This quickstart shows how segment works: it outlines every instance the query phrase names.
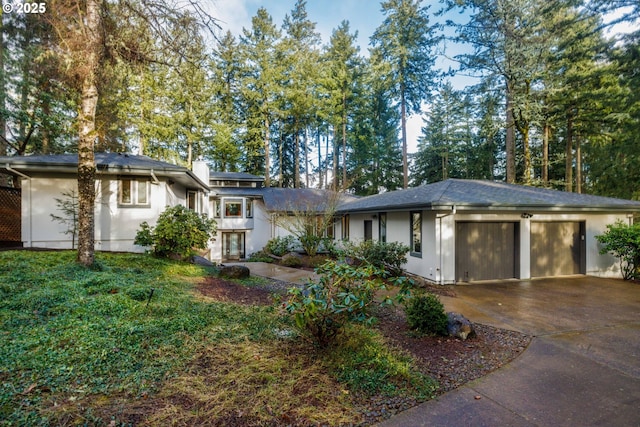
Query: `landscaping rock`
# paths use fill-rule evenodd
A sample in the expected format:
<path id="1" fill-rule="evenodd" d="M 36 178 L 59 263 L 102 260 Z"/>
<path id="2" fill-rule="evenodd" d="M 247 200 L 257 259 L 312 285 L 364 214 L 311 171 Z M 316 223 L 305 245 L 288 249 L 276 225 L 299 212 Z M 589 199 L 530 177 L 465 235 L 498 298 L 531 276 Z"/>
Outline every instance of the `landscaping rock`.
<path id="1" fill-rule="evenodd" d="M 222 266 L 220 272 L 220 276 L 225 278 L 238 279 L 247 278 L 250 276 L 250 272 L 249 268 L 244 266 L 238 265 L 234 265 L 230 266 Z"/>
<path id="2" fill-rule="evenodd" d="M 453 312 L 447 312 L 447 330 L 449 335 L 455 337 L 465 340 L 469 338 L 475 337 L 476 334 L 474 326 L 469 320 L 465 318 L 462 314 Z"/>
<path id="3" fill-rule="evenodd" d="M 209 267 L 214 266 L 214 263 L 213 263 L 209 260 L 203 257 L 198 255 L 193 255 L 195 256 L 192 256 L 190 262 L 196 265 L 197 265 Z"/>

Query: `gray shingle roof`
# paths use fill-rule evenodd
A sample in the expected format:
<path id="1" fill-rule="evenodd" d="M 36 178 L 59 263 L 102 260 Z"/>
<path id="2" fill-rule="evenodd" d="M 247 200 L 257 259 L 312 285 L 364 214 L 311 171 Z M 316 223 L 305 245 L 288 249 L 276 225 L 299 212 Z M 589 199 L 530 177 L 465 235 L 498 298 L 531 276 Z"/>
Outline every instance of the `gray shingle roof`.
<path id="1" fill-rule="evenodd" d="M 397 210 L 416 208 L 427 209 L 449 209 L 454 206 L 458 209 L 534 209 L 597 210 L 617 210 L 640 211 L 640 202 L 560 191 L 491 181 L 448 179 L 448 180 L 432 184 L 370 196 L 342 204 L 339 211 L 345 213 L 349 212 L 368 211 Z"/>
<path id="2" fill-rule="evenodd" d="M 176 165 L 156 160 L 146 156 L 118 153 L 95 153 L 95 160 L 98 167 L 147 169 L 162 170 L 187 170 L 186 168 Z M 41 166 L 45 167 L 58 166 L 62 166 L 77 167 L 78 159 L 76 154 L 55 154 L 53 155 L 40 155 L 28 156 L 6 157 L 0 157 L 0 164 L 8 162 L 15 166 L 21 165 L 30 166 Z"/>
<path id="3" fill-rule="evenodd" d="M 263 197 L 266 209 L 270 211 L 311 211 L 322 212 L 329 208 L 331 204 L 336 203 L 338 204 L 355 198 L 349 195 L 336 193 L 329 190 L 316 189 L 286 188 L 263 188 Z"/>
<path id="4" fill-rule="evenodd" d="M 202 183 L 188 168 L 153 159 L 146 156 L 118 153 L 95 153 L 95 159 L 97 170 L 117 174 L 129 174 L 154 172 L 157 176 L 170 176 L 174 179 L 189 187 L 195 187 L 208 188 L 206 183 Z M 25 172 L 33 172 L 62 171 L 66 173 L 76 173 L 78 161 L 78 154 L 56 154 L 52 155 L 18 156 L 12 157 L 0 157 L 0 170 L 5 169 L 8 163 L 12 168 Z"/>

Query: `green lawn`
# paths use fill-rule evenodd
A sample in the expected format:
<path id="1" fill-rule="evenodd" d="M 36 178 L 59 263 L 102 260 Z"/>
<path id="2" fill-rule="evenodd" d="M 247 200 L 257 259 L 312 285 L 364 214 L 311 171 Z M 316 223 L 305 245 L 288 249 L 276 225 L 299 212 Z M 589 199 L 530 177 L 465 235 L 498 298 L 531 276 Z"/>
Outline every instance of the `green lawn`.
<path id="1" fill-rule="evenodd" d="M 170 421 L 186 425 L 215 420 L 225 421 L 342 424 L 359 422 L 362 396 L 406 394 L 423 399 L 432 394 L 436 384 L 412 370 L 410 359 L 388 349 L 378 334 L 360 327 L 353 327 L 334 348 L 319 352 L 293 334 L 288 318 L 276 307 L 247 306 L 206 300 L 194 292 L 194 285 L 211 271 L 193 265 L 134 254 L 97 254 L 96 269 L 86 269 L 75 264 L 75 252 L 0 251 L 0 425 L 165 425 Z"/>

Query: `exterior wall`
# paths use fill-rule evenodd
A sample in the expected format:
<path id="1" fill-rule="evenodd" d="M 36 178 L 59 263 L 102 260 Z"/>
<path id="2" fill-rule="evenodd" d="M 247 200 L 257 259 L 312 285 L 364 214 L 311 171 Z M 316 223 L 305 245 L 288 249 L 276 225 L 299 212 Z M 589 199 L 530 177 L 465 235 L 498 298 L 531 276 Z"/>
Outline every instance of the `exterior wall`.
<path id="1" fill-rule="evenodd" d="M 530 249 L 531 243 L 531 221 L 584 221 L 586 226 L 585 230 L 586 250 L 586 274 L 594 276 L 620 278 L 621 274 L 618 260 L 612 256 L 599 254 L 600 246 L 595 237 L 606 231 L 606 225 L 616 222 L 617 220 L 628 221 L 626 214 L 574 213 L 558 213 L 549 212 L 545 213 L 533 213 L 532 218 L 521 218 L 520 213 L 500 213 L 490 214 L 486 213 L 466 214 L 456 214 L 455 221 L 514 221 L 520 223 L 520 251 L 519 279 L 531 279 Z M 455 256 L 446 257 L 448 267 L 445 271 L 444 277 L 445 283 L 455 283 Z M 455 237 L 447 245 L 453 247 L 452 253 L 455 253 Z M 454 237 L 455 226 L 450 234 Z"/>
<path id="2" fill-rule="evenodd" d="M 515 222 L 519 223 L 519 279 L 531 279 L 530 249 L 531 245 L 531 221 L 585 221 L 586 259 L 586 274 L 594 276 L 620 278 L 621 274 L 618 260 L 612 256 L 599 254 L 600 246 L 594 236 L 606 232 L 606 226 L 620 220 L 628 222 L 627 214 L 575 213 L 534 213 L 531 218 L 521 218 L 521 212 L 466 213 L 422 211 L 422 256 L 407 254 L 408 263 L 404 266 L 408 272 L 418 275 L 436 283 L 445 284 L 455 284 L 455 233 L 457 221 L 468 221 Z M 410 245 L 410 223 L 409 210 L 400 212 L 387 212 L 387 241 Z M 364 220 L 372 218 L 373 213 L 359 214 L 350 214 L 350 241 L 356 242 L 364 240 Z M 378 217 L 373 220 L 373 238 L 378 239 Z M 336 232 L 341 232 L 339 223 Z"/>
<path id="3" fill-rule="evenodd" d="M 438 281 L 440 268 L 438 261 L 440 248 L 436 241 L 436 213 L 431 211 L 422 211 L 422 252 L 420 256 L 407 253 L 407 264 L 403 267 L 408 271 L 434 281 Z M 387 212 L 387 242 L 397 242 L 409 246 L 411 236 L 409 212 Z M 356 243 L 364 241 L 364 220 L 372 220 L 373 240 L 379 240 L 379 214 L 370 213 L 362 214 L 350 214 L 349 227 L 349 241 Z M 341 233 L 339 224 L 336 232 Z"/>
<path id="4" fill-rule="evenodd" d="M 220 218 L 215 218 L 217 225 L 217 232 L 214 240 L 210 246 L 211 252 L 210 257 L 212 261 L 218 262 L 222 262 L 222 232 L 245 232 L 245 256 L 248 257 L 253 253 L 262 249 L 270 238 L 274 235 L 273 227 L 269 219 L 270 217 L 261 200 L 254 199 L 252 207 L 253 211 L 253 218 L 246 218 L 246 203 L 248 199 L 240 197 L 228 196 L 220 199 L 223 203 L 225 199 L 243 199 L 243 215 L 239 218 L 225 218 L 222 208 Z M 213 217 L 215 210 L 212 199 L 209 206 L 209 216 Z"/>
<path id="5" fill-rule="evenodd" d="M 114 177 L 98 176 L 96 182 L 95 229 L 96 250 L 113 251 L 144 252 L 144 248 L 133 244 L 137 230 L 144 220 L 153 226 L 161 212 L 168 206 L 185 205 L 187 189 L 176 183 L 168 186 L 165 180 L 150 185 L 149 207 L 133 207 L 118 206 L 118 180 Z M 51 215 L 64 216 L 59 210 L 55 198 L 63 198 L 62 192 L 73 190 L 77 192 L 77 180 L 74 176 L 41 177 L 35 176 L 30 179 L 22 179 L 22 239 L 25 247 L 34 247 L 58 249 L 72 249 L 72 236 L 64 233 L 68 226 L 52 220 Z"/>

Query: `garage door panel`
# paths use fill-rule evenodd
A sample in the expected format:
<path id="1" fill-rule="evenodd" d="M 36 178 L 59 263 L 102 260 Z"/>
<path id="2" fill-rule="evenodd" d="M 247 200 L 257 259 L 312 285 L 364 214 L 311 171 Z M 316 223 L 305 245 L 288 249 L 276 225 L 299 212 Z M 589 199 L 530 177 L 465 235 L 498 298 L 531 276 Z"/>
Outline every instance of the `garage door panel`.
<path id="1" fill-rule="evenodd" d="M 531 222 L 531 277 L 545 277 L 578 274 L 583 273 L 583 263 L 584 252 L 582 239 L 584 224 L 580 222 Z"/>
<path id="2" fill-rule="evenodd" d="M 505 222 L 498 223 L 494 222 L 457 222 L 456 227 L 456 281 L 469 281 L 514 278 L 516 270 L 516 224 Z"/>

